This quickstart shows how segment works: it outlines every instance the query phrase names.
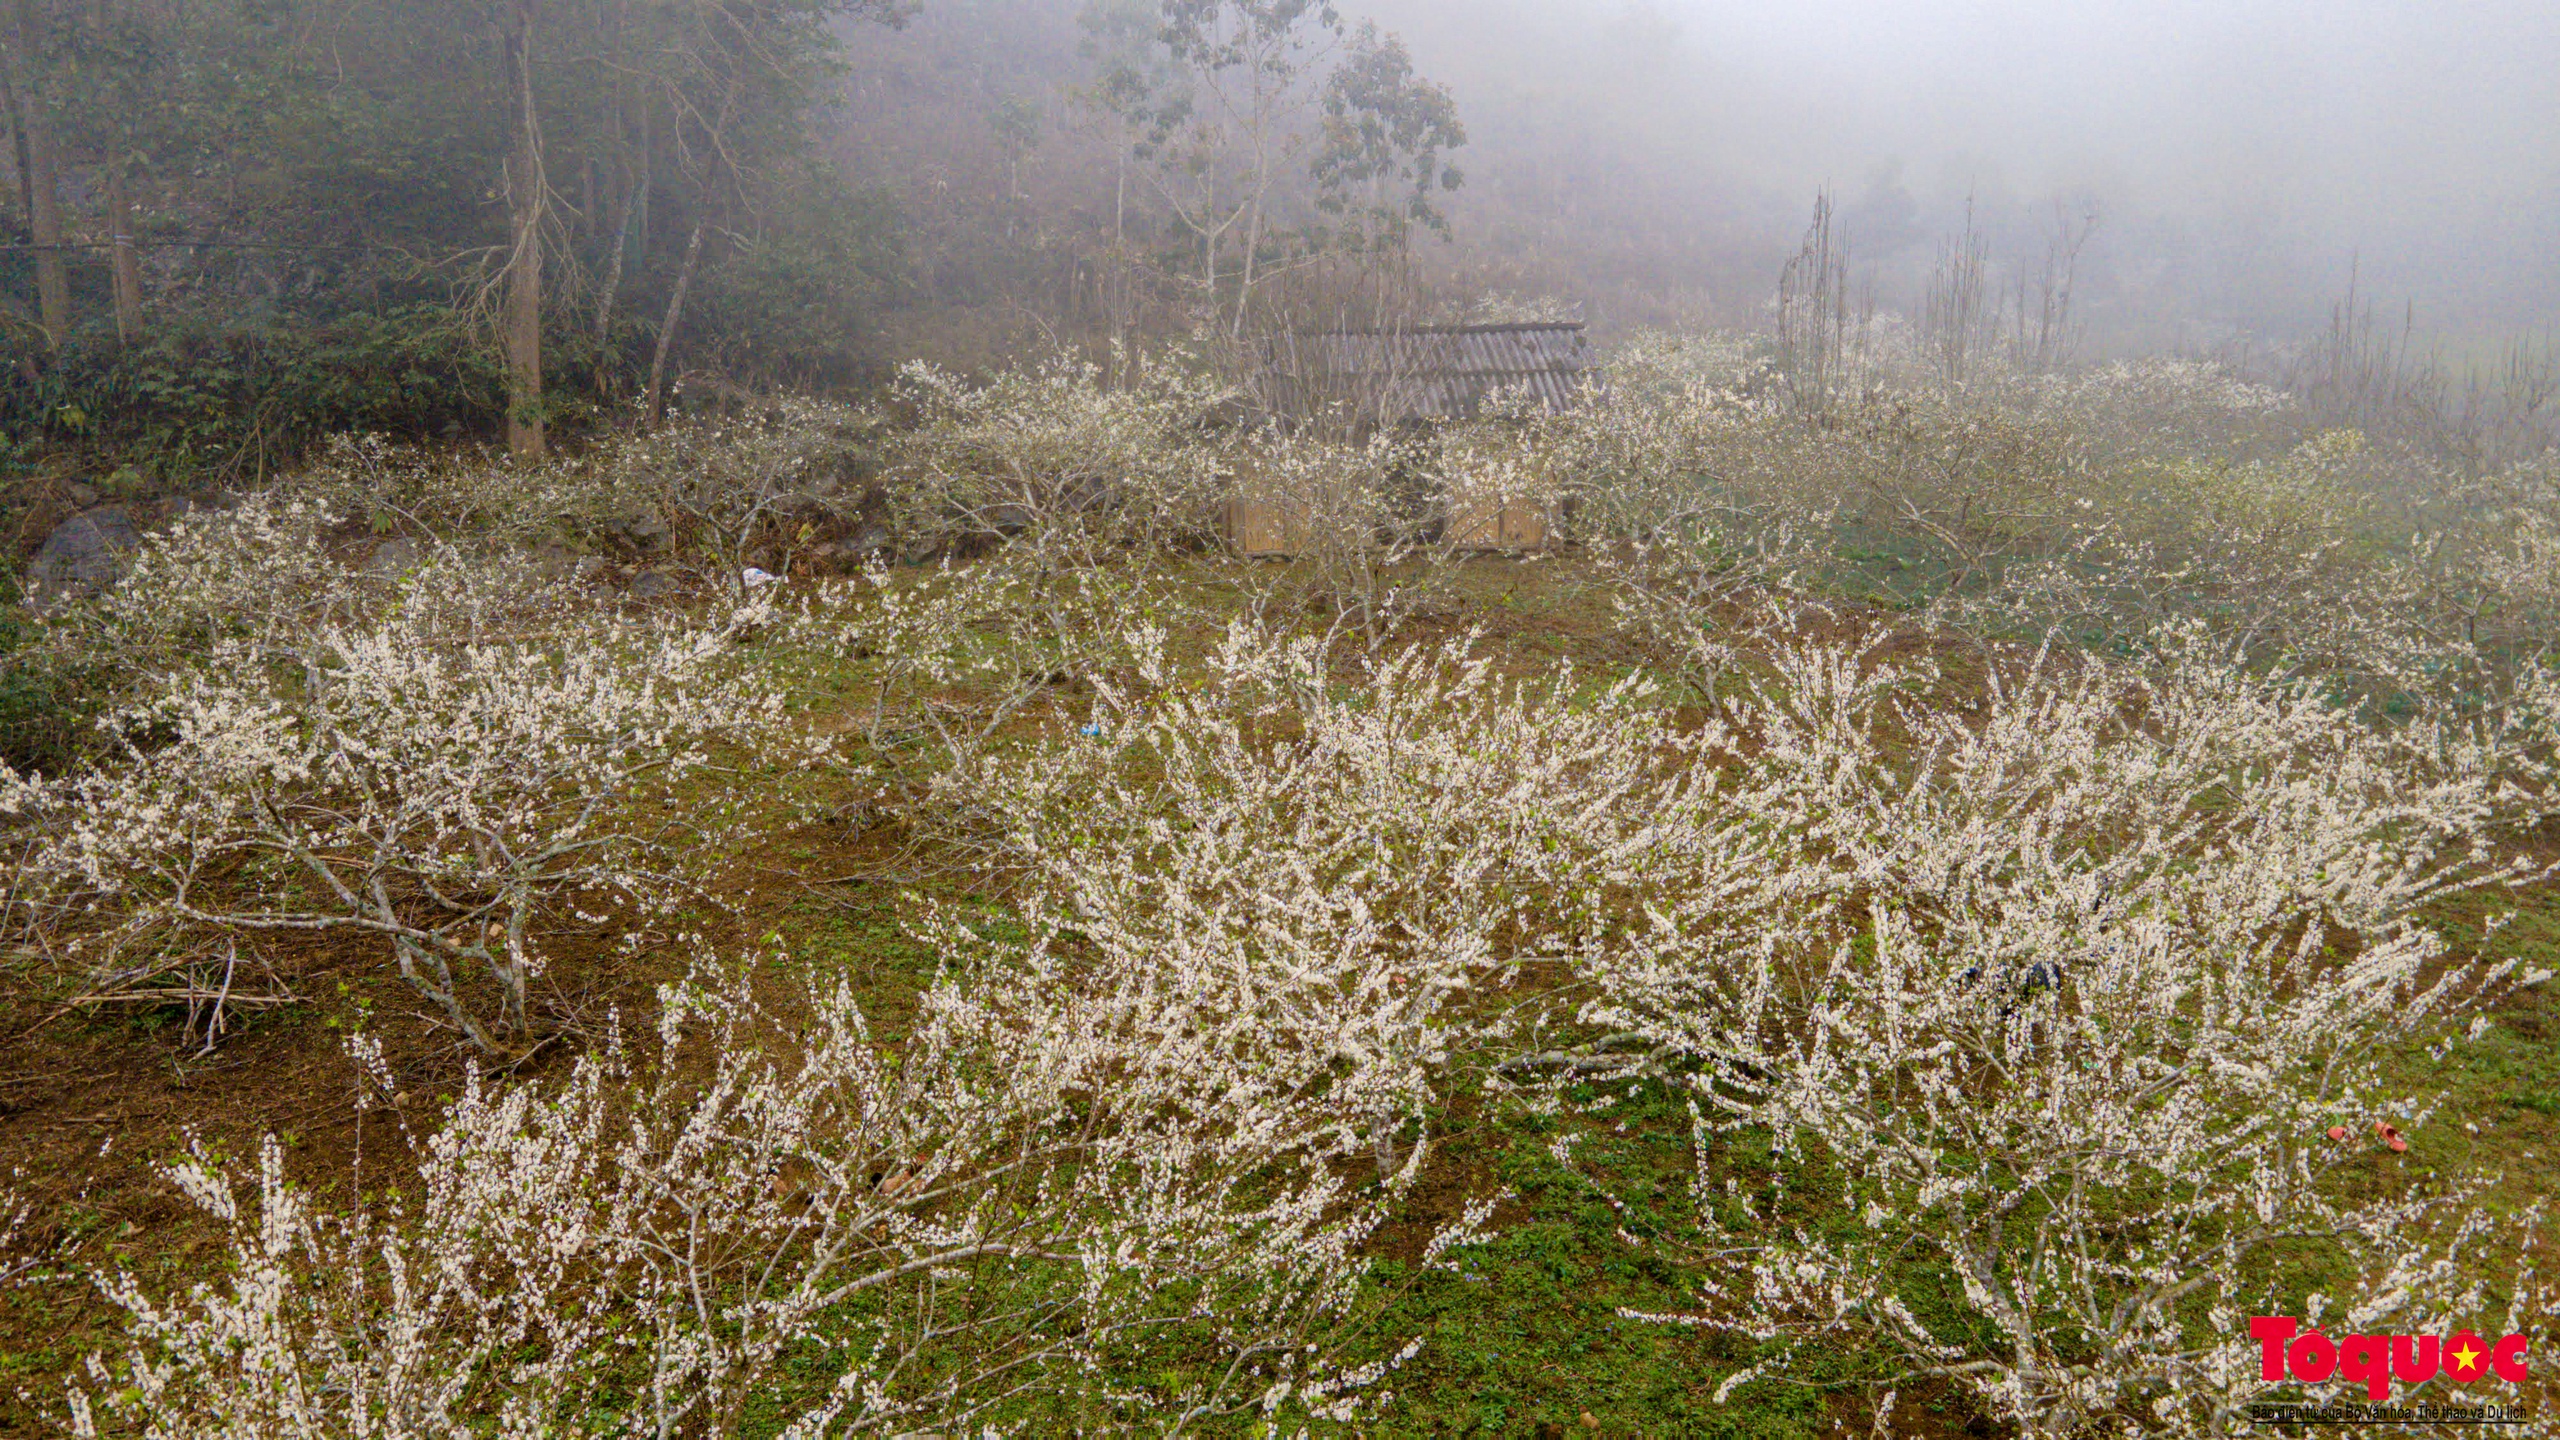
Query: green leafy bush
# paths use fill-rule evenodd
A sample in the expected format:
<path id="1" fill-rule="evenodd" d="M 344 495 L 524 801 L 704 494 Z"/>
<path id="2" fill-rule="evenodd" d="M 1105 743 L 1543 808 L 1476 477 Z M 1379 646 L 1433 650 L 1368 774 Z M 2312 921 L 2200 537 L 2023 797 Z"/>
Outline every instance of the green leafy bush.
<path id="1" fill-rule="evenodd" d="M 316 324 L 170 327 L 130 343 L 89 331 L 75 336 L 39 373 L 24 369 L 0 379 L 0 431 L 22 451 L 67 445 L 115 456 L 118 462 L 162 479 L 263 474 L 294 460 L 322 436 L 353 431 L 422 437 L 493 433 L 504 419 L 505 375 L 487 338 L 446 305 L 419 304 L 383 312 L 345 314 Z M 576 399 L 578 376 L 625 374 L 638 347 L 636 332 L 624 332 L 604 355 L 584 327 L 563 327 L 546 339 L 554 426 L 574 432 L 597 418 L 594 403 Z"/>
<path id="2" fill-rule="evenodd" d="M 21 585 L 14 567 L 0 567 L 0 763 L 21 771 L 58 773 L 69 766 L 76 755 L 78 740 L 96 708 L 96 699 L 78 671 L 35 651 L 36 630 L 21 607 Z"/>
<path id="3" fill-rule="evenodd" d="M 824 386 L 850 383 L 883 366 L 872 330 L 876 315 L 895 295 L 901 258 L 898 210 L 885 191 L 854 187 L 829 168 L 822 168 L 772 206 L 757 233 L 737 238 L 735 249 L 706 273 L 700 321 L 717 334 L 739 368 L 764 377 Z"/>

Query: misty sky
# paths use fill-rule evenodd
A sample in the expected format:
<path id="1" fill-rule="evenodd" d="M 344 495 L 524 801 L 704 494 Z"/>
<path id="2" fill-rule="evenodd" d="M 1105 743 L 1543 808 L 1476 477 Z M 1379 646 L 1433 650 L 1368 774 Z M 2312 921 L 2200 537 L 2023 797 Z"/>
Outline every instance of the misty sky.
<path id="1" fill-rule="evenodd" d="M 1900 183 L 1933 208 L 1976 188 L 2027 203 L 2056 193 L 2093 193 L 2116 221 L 2120 251 L 2133 231 L 2174 229 L 2224 256 L 2229 282 L 2265 290 L 2270 311 L 2333 291 L 2359 251 L 2368 290 L 2416 297 L 2444 325 L 2551 326 L 2560 296 L 2560 2 L 2391 3 L 2374 0 L 2091 0 L 2067 5 L 1991 0 L 1763 0 L 1374 0 L 1363 8 L 1408 36 L 1422 69 L 1449 81 L 1491 144 L 1541 105 L 1586 110 L 1661 165 L 1687 159 L 1705 182 L 1808 196 L 1824 180 L 1851 197 L 1884 162 L 1900 162 Z"/>
<path id="2" fill-rule="evenodd" d="M 2560 6 L 2541 0 L 2496 4 L 2272 3 L 2268 0 L 2055 4 L 1925 3 L 1747 5 L 1695 0 L 1681 8 L 1690 45 L 1711 61 L 1749 75 L 1807 79 L 1850 100 L 1831 160 L 1854 163 L 1857 149 L 1890 143 L 1907 127 L 1916 145 L 2006 159 L 2022 183 L 2066 181 L 2109 168 L 2151 187 L 2272 185 L 2347 211 L 2468 204 L 2512 174 L 2548 180 L 2560 159 Z"/>

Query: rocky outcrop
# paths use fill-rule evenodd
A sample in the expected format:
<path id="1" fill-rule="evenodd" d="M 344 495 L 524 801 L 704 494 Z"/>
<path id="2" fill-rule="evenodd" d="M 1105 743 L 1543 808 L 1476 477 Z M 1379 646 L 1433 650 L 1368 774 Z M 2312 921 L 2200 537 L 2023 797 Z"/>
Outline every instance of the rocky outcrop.
<path id="1" fill-rule="evenodd" d="M 38 605 L 76 595 L 94 594 L 112 584 L 122 571 L 123 556 L 140 546 L 141 536 L 125 506 L 109 505 L 82 511 L 53 528 L 25 572 L 28 597 Z"/>

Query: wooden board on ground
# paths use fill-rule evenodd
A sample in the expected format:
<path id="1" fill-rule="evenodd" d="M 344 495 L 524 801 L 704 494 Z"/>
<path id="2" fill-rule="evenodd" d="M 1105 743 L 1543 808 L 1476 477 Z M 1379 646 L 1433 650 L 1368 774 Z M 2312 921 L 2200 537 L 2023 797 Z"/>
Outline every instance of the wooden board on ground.
<path id="1" fill-rule="evenodd" d="M 1541 506 L 1518 500 L 1485 500 L 1452 505 L 1448 521 L 1448 540 L 1453 549 L 1492 552 L 1525 552 L 1545 549 L 1549 542 L 1547 518 Z M 1309 548 L 1305 517 L 1280 501 L 1235 497 L 1226 502 L 1222 519 L 1226 537 L 1239 555 L 1250 558 L 1283 558 L 1302 554 Z"/>
<path id="2" fill-rule="evenodd" d="M 1511 499 L 1488 499 L 1452 503 L 1448 524 L 1451 547 L 1472 550 L 1529 551 L 1543 549 L 1548 541 L 1545 512 L 1533 503 Z"/>
<path id="3" fill-rule="evenodd" d="M 1303 527 L 1287 509 L 1276 502 L 1238 498 L 1228 501 L 1226 512 L 1226 529 L 1229 540 L 1239 554 L 1248 557 L 1279 557 L 1293 554 L 1302 548 Z"/>

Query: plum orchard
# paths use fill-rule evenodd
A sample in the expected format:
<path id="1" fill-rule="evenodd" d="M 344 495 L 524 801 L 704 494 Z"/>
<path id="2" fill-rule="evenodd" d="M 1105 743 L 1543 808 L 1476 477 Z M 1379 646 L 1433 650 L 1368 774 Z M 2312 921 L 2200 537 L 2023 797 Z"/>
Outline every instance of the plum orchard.
<path id="1" fill-rule="evenodd" d="M 1572 505 L 1644 666 L 1507 671 L 1481 639 L 1398 642 L 1393 628 L 1445 589 L 1449 557 L 1354 504 L 1318 559 L 1393 544 L 1401 559 L 1252 570 L 1194 555 L 1223 477 L 1382 487 L 1405 469 L 1301 435 L 1273 455 L 1204 421 L 1220 390 L 1151 362 L 1123 392 L 1068 364 L 975 386 L 911 370 L 883 439 L 892 525 L 919 548 L 995 552 L 642 617 L 534 573 L 503 546 L 440 548 L 405 582 L 313 562 L 323 513 L 285 494 L 159 538 L 124 589 L 47 623 L 114 680 L 116 707 L 90 767 L 4 782 L 31 853 L 18 904 L 107 974 L 290 928 L 367 935 L 474 1048 L 503 1056 L 540 1030 L 538 934 L 563 915 L 632 938 L 705 894 L 753 813 L 700 799 L 786 778 L 875 797 L 895 764 L 913 832 L 1004 886 L 1018 929 L 919 900 L 909 925 L 942 966 L 893 1047 L 848 984 L 818 976 L 775 1018 L 771 956 L 697 955 L 646 1043 L 615 1034 L 547 1083 L 473 1082 L 418 1136 L 415 1185 L 337 1210 L 295 1188 L 272 1144 L 246 1178 L 198 1152 L 168 1175 L 232 1235 L 226 1271 L 176 1290 L 102 1273 L 130 1339 L 70 1383 L 71 1423 L 167 1436 L 726 1433 L 751 1413 L 793 1435 L 964 1428 L 1067 1413 L 1134 1430 L 1350 1421 L 1385 1406 L 1408 1338 L 1370 1334 L 1369 1249 L 1445 1142 L 1432 1118 L 1464 1090 L 1516 1114 L 1669 1093 L 1698 1160 L 1685 1230 L 1625 1239 L 1690 1276 L 1691 1305 L 1637 1320 L 1737 1332 L 1762 1346 L 1722 1397 L 1842 1344 L 1959 1388 L 2024 1435 L 2229 1431 L 2272 1394 L 2250 1318 L 2288 1312 L 2340 1335 L 2446 1333 L 2543 1302 L 2471 1173 L 2412 1188 L 2349 1182 L 2371 1120 L 2426 1126 L 2435 1098 L 2393 1081 L 2392 1054 L 2478 1038 L 2486 1004 L 2545 977 L 2452 954 L 2417 914 L 2448 894 L 2539 879 L 2516 842 L 2552 816 L 2560 683 L 2541 665 L 2555 506 L 2548 460 L 2452 478 L 2348 436 L 2288 432 L 2283 399 L 2190 365 L 2018 380 L 1809 428 L 1756 401 L 1740 346 L 1640 345 L 1583 412 L 1504 416 L 1410 462 Z M 736 502 L 671 488 L 706 567 L 745 563 L 752 524 L 824 454 L 767 428 L 735 438 Z M 786 671 L 816 665 L 853 678 L 866 756 L 811 741 L 780 701 Z M 525 477 L 571 527 L 599 475 L 640 475 L 731 442 L 700 436 Z M 411 514 L 487 507 L 488 485 L 384 463 Z M 1427 1240 L 1429 1264 L 1487 1236 L 1489 1193 Z M 1922 607 L 1898 632 L 1842 614 L 1881 593 Z M 1908 657 L 1918 624 L 1964 669 Z M 2453 501 L 2496 492 L 2496 525 Z"/>

